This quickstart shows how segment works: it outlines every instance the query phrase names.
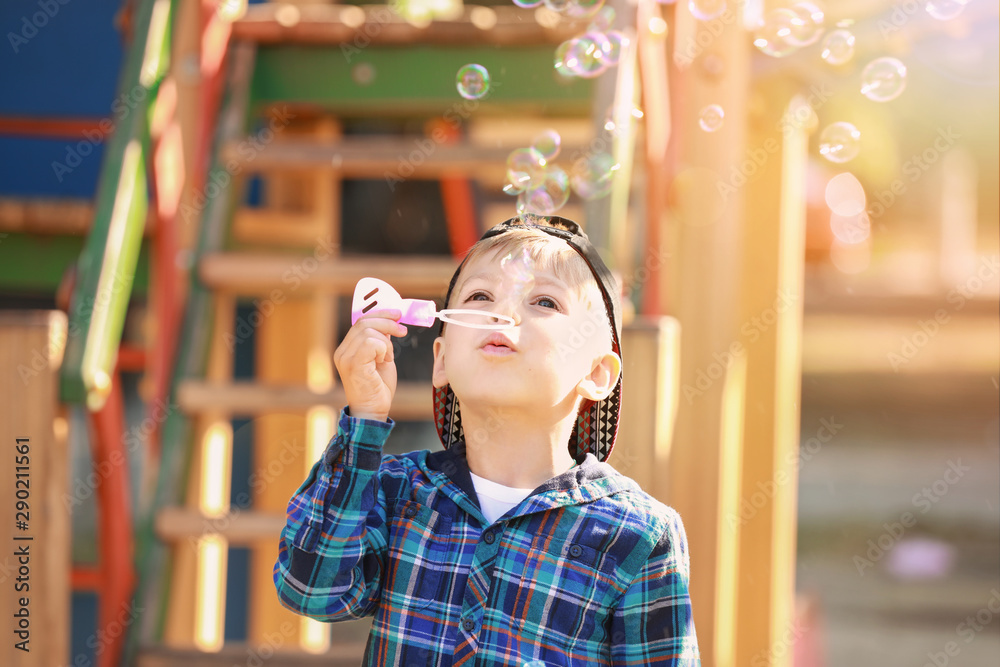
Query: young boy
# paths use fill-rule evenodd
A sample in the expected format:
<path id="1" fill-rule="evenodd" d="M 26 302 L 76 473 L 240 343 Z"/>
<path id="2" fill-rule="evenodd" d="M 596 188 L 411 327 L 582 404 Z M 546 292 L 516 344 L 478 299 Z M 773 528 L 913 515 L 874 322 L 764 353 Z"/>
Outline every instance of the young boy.
<path id="1" fill-rule="evenodd" d="M 510 220 L 489 230 L 469 252 L 450 284 L 445 307 L 483 311 L 484 322 L 493 314 L 514 320 L 512 328 L 490 331 L 448 322 L 434 344 L 433 381 L 436 425 L 445 450 L 384 457 L 381 449 L 394 424 L 388 415 L 396 383 L 391 337 L 406 334 L 398 311 L 373 312 L 353 325 L 334 355 L 348 402 L 336 435 L 290 503 L 274 572 L 279 599 L 291 610 L 326 622 L 375 616 L 364 659 L 365 666 L 518 667 L 535 659 L 548 666 L 639 665 L 700 665 L 688 591 L 689 563 L 685 533 L 679 516 L 605 463 L 616 436 L 621 387 L 619 290 L 608 269 L 576 223 L 556 217 Z"/>

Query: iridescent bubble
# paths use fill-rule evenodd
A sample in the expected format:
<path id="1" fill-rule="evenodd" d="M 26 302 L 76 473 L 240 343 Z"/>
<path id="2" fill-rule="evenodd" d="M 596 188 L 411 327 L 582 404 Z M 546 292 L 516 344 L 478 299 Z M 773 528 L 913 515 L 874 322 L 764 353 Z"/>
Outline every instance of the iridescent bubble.
<path id="1" fill-rule="evenodd" d="M 620 136 L 627 130 L 627 126 L 635 120 L 641 120 L 644 115 L 643 111 L 636 107 L 621 107 L 617 108 L 612 108 L 607 115 L 603 126 L 605 130 L 615 136 Z"/>
<path id="2" fill-rule="evenodd" d="M 571 0 L 543 0 L 545 7 L 557 13 L 562 13 L 566 11 L 570 4 Z"/>
<path id="3" fill-rule="evenodd" d="M 855 36 L 848 30 L 840 28 L 829 33 L 823 40 L 821 56 L 824 61 L 833 65 L 841 65 L 850 61 L 854 55 L 855 41 Z"/>
<path id="4" fill-rule="evenodd" d="M 535 263 L 528 248 L 522 246 L 520 254 L 516 255 L 512 252 L 508 252 L 501 260 L 500 265 L 501 271 L 511 278 L 513 292 L 522 293 L 532 287 L 535 281 Z"/>
<path id="5" fill-rule="evenodd" d="M 870 217 L 866 211 L 861 211 L 860 213 L 849 216 L 843 216 L 836 213 L 831 213 L 830 225 L 831 231 L 836 239 L 845 244 L 855 244 L 864 242 L 870 236 Z"/>
<path id="6" fill-rule="evenodd" d="M 530 213 L 541 215 L 551 215 L 564 206 L 569 196 L 569 179 L 565 171 L 560 167 L 553 165 L 546 170 L 544 178 L 540 184 L 530 188 L 518 195 L 517 210 L 519 214 Z"/>
<path id="7" fill-rule="evenodd" d="M 531 148 L 538 152 L 547 164 L 555 159 L 559 154 L 561 145 L 561 137 L 557 131 L 553 129 L 547 129 L 533 139 Z"/>
<path id="8" fill-rule="evenodd" d="M 461 67 L 458 71 L 456 77 L 456 86 L 459 93 L 464 99 L 480 99 L 488 93 L 490 84 L 490 79 L 488 71 L 482 65 L 476 64 L 468 64 Z"/>
<path id="9" fill-rule="evenodd" d="M 629 43 L 628 37 L 620 31 L 612 30 L 605 33 L 606 41 L 606 46 L 610 49 L 604 52 L 603 57 L 608 66 L 613 66 L 618 64 L 620 60 L 622 49 L 627 47 Z"/>
<path id="10" fill-rule="evenodd" d="M 797 14 L 789 9 L 780 8 L 768 12 L 754 34 L 754 44 L 761 52 L 773 57 L 785 57 L 796 51 L 799 47 L 794 42 L 793 32 L 795 24 L 800 20 Z"/>
<path id="11" fill-rule="evenodd" d="M 795 46 L 802 47 L 810 45 L 818 41 L 822 34 L 825 17 L 823 10 L 812 2 L 799 2 L 791 8 L 796 15 L 796 19 L 792 23 L 792 31 L 789 39 Z"/>
<path id="12" fill-rule="evenodd" d="M 713 19 L 721 15 L 725 10 L 727 5 L 726 0 L 689 0 L 688 5 L 689 10 L 695 18 L 704 21 Z"/>
<path id="13" fill-rule="evenodd" d="M 925 9 L 928 14 L 935 19 L 943 21 L 953 19 L 963 12 L 969 0 L 928 0 L 925 5 Z"/>
<path id="14" fill-rule="evenodd" d="M 577 195 L 586 200 L 601 198 L 609 194 L 612 188 L 614 177 L 620 166 L 609 153 L 599 152 L 578 159 L 574 164 L 571 170 L 570 182 L 574 191 Z"/>
<path id="15" fill-rule="evenodd" d="M 564 59 L 564 63 L 568 70 L 577 76 L 585 78 L 593 78 L 604 72 L 608 67 L 604 54 L 612 49 L 608 39 L 603 33 L 593 32 L 588 32 L 576 38 L 569 40 L 569 46 Z"/>
<path id="16" fill-rule="evenodd" d="M 554 56 L 554 68 L 559 75 L 566 78 L 571 78 L 575 76 L 574 72 L 568 67 L 566 62 L 569 55 L 572 40 L 568 40 L 563 42 L 556 48 Z"/>
<path id="17" fill-rule="evenodd" d="M 825 190 L 825 201 L 832 212 L 844 217 L 856 216 L 865 210 L 866 204 L 866 195 L 863 187 L 856 177 L 847 171 L 833 177 L 828 183 Z"/>
<path id="18" fill-rule="evenodd" d="M 616 19 L 616 12 L 614 8 L 606 5 L 599 10 L 588 25 L 587 31 L 605 32 L 611 29 Z"/>
<path id="19" fill-rule="evenodd" d="M 869 63 L 864 69 L 861 76 L 862 81 L 861 90 L 862 94 L 875 102 L 886 102 L 895 99 L 901 95 L 906 86 L 907 68 L 902 62 L 895 58 L 889 57 L 881 57 Z"/>
<path id="20" fill-rule="evenodd" d="M 514 150 L 509 154 L 507 162 L 507 182 L 516 188 L 518 193 L 541 184 L 545 176 L 546 160 L 535 148 L 519 148 Z"/>
<path id="21" fill-rule="evenodd" d="M 523 8 L 535 8 L 541 5 L 543 0 L 513 0 L 513 3 L 517 6 Z"/>
<path id="22" fill-rule="evenodd" d="M 718 130 L 722 127 L 725 115 L 724 109 L 719 104 L 710 104 L 703 108 L 699 115 L 699 125 L 701 129 L 707 132 L 714 132 Z"/>
<path id="23" fill-rule="evenodd" d="M 825 128 L 820 135 L 819 146 L 820 154 L 830 161 L 837 163 L 845 163 L 856 157 L 860 151 L 860 145 L 861 133 L 853 124 L 841 121 L 833 123 Z"/>
<path id="24" fill-rule="evenodd" d="M 584 18 L 592 16 L 598 12 L 604 4 L 605 0 L 569 0 L 564 12 L 568 16 L 574 18 Z"/>

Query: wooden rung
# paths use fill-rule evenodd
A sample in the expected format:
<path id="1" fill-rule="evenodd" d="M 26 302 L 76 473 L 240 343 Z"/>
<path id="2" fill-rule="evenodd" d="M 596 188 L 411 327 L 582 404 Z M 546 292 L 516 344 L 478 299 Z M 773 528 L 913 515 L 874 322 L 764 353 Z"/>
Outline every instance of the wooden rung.
<path id="1" fill-rule="evenodd" d="M 438 142 L 432 137 L 417 136 L 404 138 L 379 136 L 366 138 L 351 137 L 334 142 L 323 142 L 292 139 L 275 141 L 261 149 L 252 159 L 244 163 L 239 148 L 240 142 L 229 142 L 223 149 L 223 161 L 241 163 L 244 170 L 254 172 L 282 169 L 323 168 L 335 168 L 343 178 L 365 178 L 384 179 L 391 184 L 413 178 L 435 178 L 448 173 L 457 173 L 492 182 L 502 182 L 506 172 L 506 164 L 511 148 L 506 146 L 485 146 L 470 144 L 449 144 Z M 585 145 L 562 146 L 562 153 L 566 155 L 582 155 L 586 153 Z"/>
<path id="2" fill-rule="evenodd" d="M 158 511 L 155 520 L 155 531 L 159 538 L 168 542 L 177 541 L 209 535 L 219 535 L 232 544 L 244 545 L 263 540 L 276 539 L 285 523 L 285 516 L 281 514 L 256 512 L 246 509 L 236 509 L 221 517 L 208 517 L 195 510 L 191 510 L 180 507 L 165 507 Z"/>
<path id="3" fill-rule="evenodd" d="M 0 231 L 37 234 L 84 235 L 89 231 L 94 213 L 93 203 L 89 200 L 48 198 L 29 199 L 0 197 Z"/>
<path id="4" fill-rule="evenodd" d="M 338 643 L 327 653 L 313 654 L 290 647 L 294 636 L 283 636 L 279 634 L 273 642 L 258 646 L 242 643 L 228 642 L 218 652 L 205 652 L 190 648 L 176 648 L 159 645 L 147 646 L 140 649 L 135 663 L 137 667 L 230 667 L 235 664 L 244 665 L 254 664 L 281 665 L 285 667 L 355 667 L 362 662 L 365 646 L 361 643 Z M 278 638 L 285 643 L 278 645 Z"/>
<path id="5" fill-rule="evenodd" d="M 280 210 L 265 208 L 241 208 L 235 213 L 232 229 L 233 239 L 246 243 L 270 244 L 284 246 L 308 246 L 314 243 L 323 230 L 329 226 L 329 221 L 312 212 L 303 212 Z"/>
<path id="6" fill-rule="evenodd" d="M 352 295 L 356 283 L 363 277 L 375 276 L 394 286 L 406 298 L 443 296 L 457 264 L 451 257 L 427 257 L 367 255 L 328 257 L 329 249 L 317 245 L 317 252 L 307 256 L 237 252 L 208 254 L 199 263 L 199 277 L 208 288 L 242 294 L 266 293 L 277 289 L 286 299 L 299 290 L 322 290 Z"/>
<path id="7" fill-rule="evenodd" d="M 316 406 L 333 406 L 338 409 L 346 404 L 346 398 L 340 387 L 324 393 L 314 392 L 303 386 L 271 386 L 253 382 L 213 383 L 196 380 L 186 380 L 179 385 L 177 395 L 180 408 L 188 413 L 217 412 L 234 415 L 256 415 L 275 412 L 304 411 Z M 423 420 L 432 418 L 432 388 L 428 382 L 399 382 L 390 412 L 391 418 L 399 420 Z"/>
<path id="8" fill-rule="evenodd" d="M 468 7 L 454 20 L 435 20 L 422 27 L 406 21 L 383 4 L 363 8 L 345 5 L 324 5 L 316 4 L 291 8 L 275 2 L 250 6 L 245 16 L 233 24 L 233 38 L 264 43 L 286 42 L 335 45 L 361 43 L 367 45 L 400 45 L 411 46 L 415 43 L 442 45 L 515 45 L 534 46 L 547 43 L 555 45 L 583 31 L 587 20 L 575 21 L 557 20 L 552 27 L 544 27 L 535 19 L 535 10 L 512 7 Z"/>

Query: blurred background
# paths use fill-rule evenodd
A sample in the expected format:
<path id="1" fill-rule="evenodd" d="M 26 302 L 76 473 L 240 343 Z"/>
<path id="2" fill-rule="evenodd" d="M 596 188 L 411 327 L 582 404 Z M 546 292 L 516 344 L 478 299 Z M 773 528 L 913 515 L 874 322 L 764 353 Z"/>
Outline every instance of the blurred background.
<path id="1" fill-rule="evenodd" d="M 626 306 L 624 423 L 611 463 L 682 513 L 691 542 L 695 617 L 705 666 L 943 667 L 993 665 L 1000 654 L 1000 108 L 1000 10 L 995 0 L 742 1 L 402 0 L 391 5 L 223 0 L 9 0 L 0 11 L 0 322 L 4 439 L 32 436 L 33 621 L 30 654 L 4 644 L 0 665 L 358 665 L 369 622 L 325 626 L 281 610 L 270 582 L 285 505 L 332 434 L 343 399 L 329 358 L 348 325 L 352 288 L 361 275 L 381 276 L 407 297 L 441 298 L 457 260 L 487 227 L 517 214 L 557 214 L 579 220 L 622 280 Z M 430 418 L 430 330 L 401 340 L 392 453 L 440 446 Z M 0 559 L 0 605 L 16 613 L 15 560 Z M 14 505 L 4 500 L 4 552 L 16 538 Z"/>

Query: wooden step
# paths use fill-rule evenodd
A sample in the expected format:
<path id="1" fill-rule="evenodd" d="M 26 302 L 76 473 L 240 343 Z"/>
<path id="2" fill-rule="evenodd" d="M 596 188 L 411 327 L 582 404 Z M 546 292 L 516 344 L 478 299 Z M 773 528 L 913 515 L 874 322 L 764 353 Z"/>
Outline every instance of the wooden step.
<path id="1" fill-rule="evenodd" d="M 295 7 L 278 3 L 250 5 L 245 16 L 233 24 L 233 38 L 265 44 L 288 43 L 327 45 L 354 44 L 360 49 L 371 45 L 412 45 L 419 44 L 479 46 L 483 45 L 506 46 L 549 44 L 556 45 L 582 32 L 587 21 L 569 21 L 554 12 L 505 6 L 493 7 L 466 7 L 452 20 L 435 19 L 421 26 L 408 22 L 385 5 L 373 5 L 362 7 L 343 5 L 315 5 Z"/>
<path id="2" fill-rule="evenodd" d="M 394 255 L 363 255 L 328 257 L 328 250 L 318 245 L 316 252 L 311 255 L 234 252 L 213 253 L 203 256 L 199 264 L 199 277 L 207 288 L 242 294 L 267 293 L 277 289 L 287 299 L 296 291 L 320 290 L 350 295 L 361 277 L 375 276 L 389 283 L 405 297 L 443 297 L 457 264 L 451 257 L 406 256 Z"/>
<path id="3" fill-rule="evenodd" d="M 346 403 L 346 398 L 341 387 L 324 393 L 314 392 L 305 386 L 272 386 L 251 382 L 238 382 L 222 384 L 198 380 L 187 380 L 178 385 L 177 400 L 181 409 L 190 414 L 205 412 L 219 412 L 232 415 L 249 416 L 278 412 L 303 412 L 315 406 L 330 406 L 339 411 Z M 399 381 L 389 415 L 396 420 L 420 420 L 431 419 L 433 415 L 432 388 L 429 382 Z"/>
<path id="4" fill-rule="evenodd" d="M 157 535 L 163 541 L 172 542 L 196 538 L 207 535 L 217 535 L 223 537 L 232 544 L 245 545 L 266 540 L 277 540 L 285 523 L 284 514 L 254 512 L 248 509 L 235 509 L 220 517 L 208 517 L 197 511 L 180 507 L 164 507 L 157 513 L 154 528 Z"/>
<path id="5" fill-rule="evenodd" d="M 192 648 L 178 648 L 156 645 L 140 648 L 134 664 L 138 667 L 231 667 L 235 665 L 269 665 L 287 667 L 357 667 L 362 660 L 365 647 L 363 643 L 335 644 L 327 653 L 313 654 L 288 646 L 291 637 L 278 636 L 271 642 L 260 645 L 230 642 L 217 652 L 205 652 Z"/>
<path id="6" fill-rule="evenodd" d="M 472 176 L 480 180 L 502 184 L 506 174 L 506 162 L 512 149 L 508 146 L 485 146 L 466 143 L 452 144 L 437 141 L 432 137 L 415 136 L 395 137 L 381 135 L 368 137 L 352 137 L 330 142 L 290 139 L 275 141 L 263 147 L 250 159 L 245 159 L 241 152 L 245 152 L 245 141 L 228 143 L 223 149 L 223 160 L 228 163 L 232 161 L 240 163 L 244 171 L 261 172 L 279 169 L 332 168 L 338 170 L 343 178 L 385 179 L 390 184 L 412 178 L 437 178 L 444 174 L 460 174 Z M 579 144 L 562 147 L 562 155 L 585 155 L 588 147 Z"/>

